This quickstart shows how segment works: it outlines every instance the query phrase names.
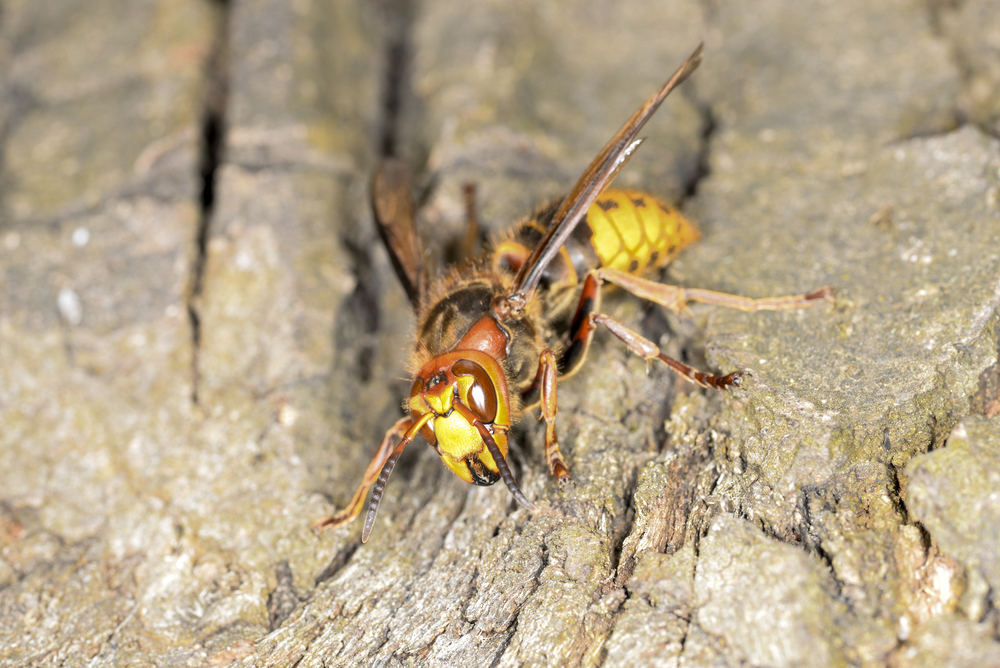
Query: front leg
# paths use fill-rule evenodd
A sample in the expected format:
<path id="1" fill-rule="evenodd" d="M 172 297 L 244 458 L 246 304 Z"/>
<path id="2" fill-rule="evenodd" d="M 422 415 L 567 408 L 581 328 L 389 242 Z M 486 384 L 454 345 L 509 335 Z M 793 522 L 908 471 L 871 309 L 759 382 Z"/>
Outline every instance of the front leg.
<path id="1" fill-rule="evenodd" d="M 404 417 L 397 421 L 386 433 L 380 445 L 370 463 L 365 473 L 362 481 L 348 505 L 331 517 L 320 520 L 313 525 L 313 530 L 319 532 L 327 528 L 338 528 L 347 524 L 354 520 L 361 512 L 368 489 L 377 481 L 385 463 L 389 459 L 397 445 L 395 438 L 405 438 L 406 433 L 410 430 L 414 423 L 410 417 Z"/>

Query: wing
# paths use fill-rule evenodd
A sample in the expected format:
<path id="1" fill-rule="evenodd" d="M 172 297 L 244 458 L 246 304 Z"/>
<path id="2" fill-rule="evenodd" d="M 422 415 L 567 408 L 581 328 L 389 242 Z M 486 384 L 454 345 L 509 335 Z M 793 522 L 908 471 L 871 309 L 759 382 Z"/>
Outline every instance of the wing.
<path id="1" fill-rule="evenodd" d="M 589 208 L 631 156 L 641 141 L 636 139 L 637 134 L 671 91 L 688 77 L 700 65 L 703 45 L 699 46 L 664 85 L 636 111 L 596 156 L 578 180 L 555 214 L 545 235 L 519 270 L 510 293 L 506 297 L 507 306 L 513 312 L 518 312 L 530 298 L 548 264 L 555 256 Z"/>
<path id="2" fill-rule="evenodd" d="M 387 249 L 396 272 L 414 308 L 417 309 L 426 291 L 428 276 L 421 242 L 415 225 L 415 209 L 411 189 L 409 170 L 405 162 L 388 157 L 381 164 L 373 177 L 371 193 L 374 214 L 379 232 Z"/>

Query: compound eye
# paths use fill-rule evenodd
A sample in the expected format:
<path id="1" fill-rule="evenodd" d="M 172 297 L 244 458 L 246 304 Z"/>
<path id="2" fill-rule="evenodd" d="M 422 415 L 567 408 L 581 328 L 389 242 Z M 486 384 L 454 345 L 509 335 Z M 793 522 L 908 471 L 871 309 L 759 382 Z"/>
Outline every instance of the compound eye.
<path id="1" fill-rule="evenodd" d="M 474 381 L 469 389 L 465 400 L 470 409 L 485 423 L 491 423 L 495 420 L 497 413 L 497 394 L 494 382 L 486 370 L 478 364 L 464 358 L 455 363 L 452 367 L 452 373 L 458 376 L 472 376 Z"/>
<path id="2" fill-rule="evenodd" d="M 414 381 L 411 387 L 410 396 L 411 400 L 419 394 L 423 388 L 424 384 L 424 380 L 418 376 Z"/>

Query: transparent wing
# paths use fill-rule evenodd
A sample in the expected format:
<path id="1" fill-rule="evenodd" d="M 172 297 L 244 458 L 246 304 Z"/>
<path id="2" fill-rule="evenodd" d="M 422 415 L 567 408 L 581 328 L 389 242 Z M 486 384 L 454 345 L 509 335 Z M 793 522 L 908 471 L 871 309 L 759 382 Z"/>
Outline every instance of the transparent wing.
<path id="1" fill-rule="evenodd" d="M 403 161 L 388 157 L 381 164 L 373 177 L 371 190 L 372 204 L 378 230 L 388 251 L 395 270 L 414 308 L 417 309 L 426 291 L 428 278 L 421 241 L 416 229 L 414 204 L 408 167 Z"/>
<path id="2" fill-rule="evenodd" d="M 671 91 L 688 77 L 700 65 L 703 45 L 699 45 L 668 81 L 634 113 L 597 155 L 580 177 L 555 214 L 545 235 L 519 270 L 510 293 L 505 299 L 512 311 L 517 312 L 530 298 L 548 264 L 555 256 L 589 208 L 631 156 L 641 141 L 637 139 L 637 134 Z"/>

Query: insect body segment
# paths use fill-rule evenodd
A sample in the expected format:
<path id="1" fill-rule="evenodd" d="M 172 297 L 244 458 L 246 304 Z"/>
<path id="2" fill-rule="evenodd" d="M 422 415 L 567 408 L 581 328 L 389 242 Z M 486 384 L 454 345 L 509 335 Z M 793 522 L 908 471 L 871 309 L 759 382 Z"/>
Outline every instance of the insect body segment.
<path id="1" fill-rule="evenodd" d="M 578 309 L 558 356 L 556 367 L 561 377 L 570 375 L 582 366 L 594 329 L 594 323 L 588 319 L 599 310 L 600 279 L 590 276 L 593 272 L 638 274 L 650 268 L 665 266 L 683 248 L 699 238 L 696 228 L 677 210 L 649 194 L 637 191 L 608 189 L 595 201 L 541 275 L 537 297 L 543 301 L 545 318 L 550 321 L 558 321 L 574 306 Z M 493 256 L 494 270 L 517 272 L 529 257 L 531 248 L 540 242 L 548 230 L 559 202 L 542 207 L 531 217 L 517 225 L 509 237 L 496 244 Z M 526 403 L 530 406 L 539 402 L 540 396 L 529 391 Z"/>
<path id="2" fill-rule="evenodd" d="M 676 255 L 679 250 L 699 238 L 698 232 L 677 210 L 662 203 L 651 195 L 632 191 L 608 190 L 589 209 L 585 221 L 592 232 L 592 243 L 602 266 L 630 273 L 641 273 L 649 267 L 663 266 Z"/>
<path id="3" fill-rule="evenodd" d="M 665 266 L 680 250 L 701 237 L 695 227 L 675 209 L 649 194 L 637 191 L 608 189 L 592 204 L 576 228 L 542 274 L 540 285 L 547 301 L 546 314 L 566 305 L 564 298 L 566 290 L 579 286 L 589 271 L 603 267 L 629 273 L 639 274 L 650 268 Z M 554 204 L 540 209 L 534 216 L 517 226 L 511 238 L 497 243 L 494 254 L 494 266 L 516 272 L 529 257 L 531 248 L 540 242 L 548 228 L 555 210 Z"/>
<path id="4" fill-rule="evenodd" d="M 662 353 L 655 344 L 600 311 L 601 288 L 607 281 L 637 296 L 679 312 L 689 300 L 753 311 L 805 307 L 831 296 L 829 287 L 798 296 L 757 299 L 664 285 L 640 276 L 647 269 L 665 265 L 678 251 L 699 237 L 694 227 L 675 210 L 646 193 L 605 189 L 638 145 L 637 134 L 670 91 L 700 64 L 701 47 L 636 111 L 591 162 L 565 199 L 542 208 L 494 245 L 491 255 L 460 267 L 442 280 L 430 281 L 416 230 L 407 170 L 399 161 L 387 160 L 373 179 L 372 194 L 376 221 L 395 268 L 417 314 L 416 341 L 410 367 L 417 370 L 404 408 L 409 412 L 386 433 L 348 506 L 315 527 L 342 527 L 360 514 L 367 490 L 373 487 L 361 539 L 368 540 L 387 481 L 405 446 L 419 435 L 434 448 L 448 468 L 468 483 L 488 486 L 502 479 L 518 504 L 532 511 L 535 507 L 520 490 L 506 462 L 509 431 L 524 410 L 537 405 L 545 427 L 545 458 L 551 473 L 561 484 L 570 480 L 569 469 L 562 455 L 556 429 L 558 382 L 580 369 L 596 329 L 601 326 L 647 362 L 660 361 L 693 382 L 720 390 L 740 384 L 743 372 L 720 375 L 703 373 Z"/>
<path id="5" fill-rule="evenodd" d="M 421 431 L 421 435 L 436 449 L 444 462 L 454 473 L 467 482 L 482 485 L 491 485 L 500 479 L 499 469 L 477 426 L 467 419 L 467 413 L 458 409 L 459 404 L 469 409 L 492 436 L 501 454 L 505 456 L 507 451 L 507 431 L 511 425 L 510 407 L 511 403 L 503 370 L 495 359 L 481 351 L 467 350 L 436 357 L 419 371 L 412 386 L 408 407 L 415 422 L 428 413 L 434 414 Z"/>

